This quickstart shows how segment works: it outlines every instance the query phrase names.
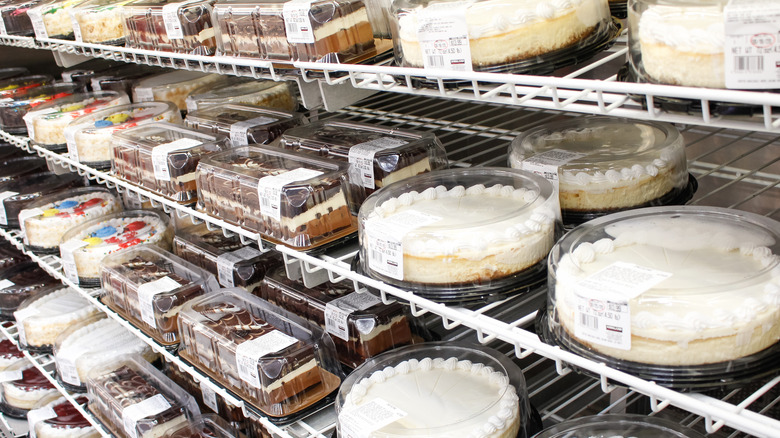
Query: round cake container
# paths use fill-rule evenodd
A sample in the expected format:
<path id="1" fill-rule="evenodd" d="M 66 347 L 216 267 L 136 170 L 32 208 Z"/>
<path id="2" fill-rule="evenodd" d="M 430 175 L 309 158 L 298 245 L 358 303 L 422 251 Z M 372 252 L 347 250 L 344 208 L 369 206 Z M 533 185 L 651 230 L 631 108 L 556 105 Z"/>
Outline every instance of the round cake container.
<path id="1" fill-rule="evenodd" d="M 6 104 L 0 104 L 0 128 L 8 133 L 15 134 L 23 134 L 27 132 L 27 128 L 23 118 L 27 113 L 38 105 L 48 102 L 55 101 L 79 92 L 83 91 L 83 87 L 79 84 L 67 83 L 55 83 L 33 88 L 14 94 L 13 101 Z"/>
<path id="2" fill-rule="evenodd" d="M 402 362 L 414 359 L 420 361 L 426 358 L 446 360 L 454 357 L 459 361 L 469 361 L 474 364 L 481 364 L 508 377 L 510 386 L 516 391 L 518 397 L 520 430 L 517 436 L 523 438 L 532 436 L 541 429 L 541 421 L 530 405 L 524 377 L 518 365 L 506 356 L 495 350 L 482 346 L 463 343 L 443 342 L 431 342 L 400 347 L 371 358 L 348 375 L 341 385 L 335 403 L 337 415 L 337 430 L 342 437 L 340 421 L 348 395 L 358 383 L 365 379 L 375 380 L 373 375 L 396 366 Z M 494 407 L 505 394 L 496 394 L 495 400 L 473 413 L 472 417 L 462 419 L 458 422 L 417 429 L 403 428 L 400 433 L 384 432 L 381 428 L 369 436 L 378 438 L 407 437 L 424 437 L 428 438 L 453 436 L 453 431 L 466 435 L 466 428 L 474 428 L 474 424 L 468 425 L 469 420 Z M 408 406 L 395 406 L 404 411 Z M 436 416 L 436 411 L 430 411 L 430 416 Z"/>
<path id="3" fill-rule="evenodd" d="M 135 218 L 139 218 L 151 216 L 155 216 L 162 222 L 164 229 L 159 230 L 155 235 L 156 237 L 153 241 L 143 242 L 136 239 L 123 247 L 118 248 L 106 253 L 106 255 L 131 247 L 141 243 L 151 243 L 169 251 L 171 247 L 173 236 L 173 230 L 168 216 L 161 212 L 154 210 L 128 210 L 107 215 L 93 219 L 70 229 L 62 237 L 61 245 L 72 239 L 76 239 L 81 240 L 86 237 L 87 230 L 91 229 L 100 223 L 114 219 Z M 95 272 L 91 276 L 82 274 L 83 268 L 77 264 L 77 268 L 80 287 L 100 287 L 100 271 L 97 265 L 92 268 Z M 85 247 L 74 250 L 82 253 Z M 94 260 L 98 265 L 100 260 Z"/>
<path id="4" fill-rule="evenodd" d="M 734 385 L 756 378 L 777 373 L 780 346 L 770 333 L 778 327 L 760 325 L 762 317 L 771 325 L 773 315 L 780 313 L 780 257 L 780 223 L 764 216 L 724 208 L 680 206 L 675 208 L 653 207 L 612 214 L 583 224 L 566 234 L 553 248 L 548 259 L 548 305 L 539 325 L 540 336 L 545 340 L 593 360 L 662 385 L 682 389 L 701 389 Z M 600 316 L 599 333 L 629 331 L 623 336 L 632 335 L 630 345 L 595 341 L 592 335 L 583 335 L 591 316 Z M 616 268 L 628 274 L 655 277 L 642 287 L 622 286 L 614 281 Z M 643 254 L 634 249 L 609 258 L 614 250 L 635 243 L 648 248 Z M 622 325 L 603 317 L 609 312 L 630 317 Z M 719 349 L 703 342 L 723 338 L 726 343 L 731 335 L 734 339 Z M 713 261 L 702 258 L 717 253 L 723 256 Z M 642 283 L 634 277 L 632 285 Z M 604 275 L 610 268 L 614 274 Z M 603 292 L 611 287 L 614 293 Z"/>
<path id="5" fill-rule="evenodd" d="M 688 173 L 683 136 L 674 125 L 667 123 L 596 116 L 557 121 L 538 126 L 523 133 L 513 140 L 508 151 L 509 167 L 554 175 L 559 184 L 560 203 L 564 226 L 571 227 L 607 214 L 634 208 L 684 204 L 691 199 L 697 187 L 696 179 Z"/>
<path id="6" fill-rule="evenodd" d="M 41 391 L 41 399 L 49 396 L 53 393 L 59 393 L 56 389 L 42 373 L 30 362 L 26 360 L 6 369 L 5 372 L 14 371 L 18 371 L 23 372 L 29 370 L 36 378 L 38 374 L 42 379 L 42 384 L 43 388 L 36 389 L 36 391 Z M 15 406 L 9 403 L 4 390 L 0 390 L 0 413 L 12 418 L 26 420 L 27 414 L 30 410 Z M 0 385 L 3 385 L 21 381 L 24 379 L 19 379 L 2 383 Z M 40 399 L 32 401 L 34 406 Z"/>
<path id="7" fill-rule="evenodd" d="M 451 304 L 491 301 L 512 293 L 524 291 L 543 282 L 546 255 L 561 231 L 558 203 L 551 182 L 529 172 L 503 168 L 474 168 L 441 170 L 414 176 L 382 188 L 367 198 L 359 212 L 359 235 L 361 247 L 357 269 L 366 275 L 433 300 Z M 473 269 L 465 281 L 441 276 L 433 281 L 423 282 L 417 277 L 410 277 L 405 266 L 402 280 L 398 272 L 393 277 L 374 268 L 368 258 L 372 249 L 370 239 L 377 228 L 386 231 L 384 225 L 379 227 L 368 222 L 380 220 L 384 223 L 400 217 L 388 205 L 406 206 L 400 200 L 412 199 L 411 203 L 424 201 L 428 198 L 446 199 L 451 193 L 462 192 L 476 186 L 480 192 L 484 187 L 485 197 L 496 199 L 492 204 L 478 208 L 461 208 L 460 204 L 451 207 L 456 211 L 447 211 L 434 222 L 412 229 L 407 229 L 405 219 L 398 230 L 391 230 L 386 233 L 401 241 L 401 254 L 407 245 L 416 245 L 414 251 L 420 251 L 434 267 L 454 269 L 451 263 L 469 263 Z M 503 246 L 504 253 L 513 255 L 515 265 L 505 264 L 511 269 L 523 263 L 521 268 L 505 274 L 492 267 L 486 272 L 480 272 L 491 257 L 495 256 Z M 507 203 L 501 197 L 507 200 L 515 198 L 519 204 L 517 208 L 504 208 L 494 216 L 486 218 L 484 214 L 486 208 L 498 208 Z M 437 221 L 463 218 L 462 223 L 446 223 L 437 227 Z M 450 258 L 445 261 L 435 260 L 440 251 Z M 491 252 L 486 242 L 492 241 L 497 250 Z M 500 193 L 501 188 L 511 187 L 510 193 Z M 481 260 L 480 268 L 473 265 L 473 260 Z M 468 251 L 478 251 L 467 260 Z M 520 250 L 516 250 L 519 241 L 525 243 Z M 463 196 L 478 197 L 472 191 Z M 428 254 L 431 247 L 440 249 Z M 459 275 L 467 271 L 455 269 Z M 453 237 L 462 238 L 460 242 L 454 241 Z"/>
<path id="8" fill-rule="evenodd" d="M 77 393 L 86 393 L 86 385 L 83 381 L 81 386 L 72 385 L 64 381 L 57 362 L 57 354 L 61 348 L 62 344 L 75 332 L 83 328 L 93 324 L 108 317 L 105 313 L 99 312 L 86 319 L 71 325 L 64 331 L 58 335 L 52 348 L 52 358 L 54 359 L 55 365 L 56 377 L 59 384 L 63 386 L 66 390 Z"/>
<path id="9" fill-rule="evenodd" d="M 662 438 L 705 438 L 702 434 L 668 420 L 650 416 L 630 414 L 605 414 L 588 416 L 565 421 L 546 429 L 533 438 L 608 437 Z"/>

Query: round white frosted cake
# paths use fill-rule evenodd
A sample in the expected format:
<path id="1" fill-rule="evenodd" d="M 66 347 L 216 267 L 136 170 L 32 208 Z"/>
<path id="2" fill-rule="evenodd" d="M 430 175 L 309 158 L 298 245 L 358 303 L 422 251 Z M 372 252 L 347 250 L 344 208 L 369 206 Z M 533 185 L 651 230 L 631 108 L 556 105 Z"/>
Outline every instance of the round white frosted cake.
<path id="1" fill-rule="evenodd" d="M 437 284 L 476 282 L 502 278 L 527 269 L 545 258 L 555 241 L 557 200 L 543 198 L 538 191 L 498 184 L 489 187 L 479 184 L 468 187 L 458 186 L 448 189 L 443 186 L 431 187 L 421 192 L 412 191 L 384 201 L 368 214 L 364 223 L 364 234 L 373 234 L 372 230 L 385 229 L 388 221 L 392 222 L 395 216 L 422 215 L 432 219 L 432 223 L 407 232 L 402 239 L 404 281 Z M 364 248 L 368 239 L 362 238 Z M 371 259 L 367 266 L 372 269 Z"/>
<path id="2" fill-rule="evenodd" d="M 89 220 L 112 213 L 116 212 L 122 209 L 121 203 L 114 195 L 106 191 L 89 189 L 78 189 L 87 193 L 70 196 L 52 202 L 48 202 L 38 206 L 32 211 L 23 212 L 19 215 L 33 215 L 24 220 L 25 241 L 27 245 L 35 249 L 48 251 L 57 250 L 66 231 Z"/>
<path id="3" fill-rule="evenodd" d="M 71 288 L 63 288 L 44 296 L 32 302 L 24 308 L 24 314 L 29 315 L 20 322 L 17 316 L 17 324 L 23 324 L 26 342 L 26 346 L 39 348 L 53 345 L 58 335 L 70 326 L 99 312 L 79 292 Z"/>
<path id="4" fill-rule="evenodd" d="M 31 366 L 22 371 L 22 378 L 18 380 L 5 382 L 1 383 L 2 391 L 2 399 L 4 404 L 12 410 L 17 410 L 26 411 L 31 409 L 42 399 L 58 392 L 56 388 L 50 382 L 37 368 Z"/>
<path id="5" fill-rule="evenodd" d="M 554 157 L 558 151 L 582 155 L 557 166 L 559 189 L 559 198 L 562 211 L 582 213 L 607 212 L 640 206 L 659 199 L 685 187 L 688 177 L 684 141 L 678 130 L 672 124 L 623 120 L 599 117 L 542 126 L 518 137 L 512 144 L 509 161 L 512 168 L 532 170 L 534 164 L 544 162 L 546 157 Z"/>
<path id="6" fill-rule="evenodd" d="M 749 228 L 730 225 L 696 216 L 672 217 L 650 217 L 614 222 L 604 228 L 609 237 L 597 241 L 580 243 L 562 257 L 555 273 L 554 296 L 556 317 L 569 336 L 592 349 L 612 357 L 643 363 L 667 365 L 690 365 L 723 362 L 758 352 L 780 341 L 780 259 L 769 247 L 776 244 L 773 237 Z M 575 311 L 578 301 L 576 290 L 581 280 L 617 262 L 623 262 L 671 274 L 652 288 L 629 300 L 631 341 L 629 350 L 599 344 L 576 337 Z"/>
<path id="7" fill-rule="evenodd" d="M 667 84 L 702 87 L 725 88 L 724 52 L 725 42 L 725 24 L 721 1 L 717 1 L 707 5 L 685 7 L 681 6 L 651 5 L 639 16 L 638 31 L 638 42 L 641 55 L 641 67 L 648 76 L 655 81 Z"/>
<path id="8" fill-rule="evenodd" d="M 117 214 L 120 216 L 109 217 L 102 220 L 93 221 L 91 225 L 86 224 L 81 228 L 63 237 L 63 245 L 68 241 L 79 240 L 87 245 L 72 251 L 79 279 L 100 280 L 100 263 L 106 255 L 140 244 L 147 243 L 162 245 L 169 248 L 172 236 L 167 223 L 157 214 L 152 211 L 148 214 L 122 216 L 122 212 Z"/>
<path id="9" fill-rule="evenodd" d="M 516 438 L 521 427 L 519 398 L 508 377 L 488 366 L 452 357 L 447 359 L 439 358 L 412 359 L 373 373 L 355 384 L 347 395 L 339 415 L 340 424 L 350 411 L 379 398 L 406 413 L 403 417 L 366 436 L 373 438 L 383 437 L 423 436 L 438 437 L 501 438 Z"/>
<path id="10" fill-rule="evenodd" d="M 609 20 L 609 8 L 606 0 L 485 0 L 468 3 L 448 2 L 454 9 L 465 4 L 465 19 L 467 24 L 471 57 L 473 66 L 493 66 L 527 59 L 570 46 L 592 34 L 599 23 Z M 423 67 L 423 52 L 418 34 L 419 16 L 428 7 L 443 7 L 442 2 L 432 1 L 423 6 L 402 10 L 398 15 L 398 38 L 403 55 L 405 65 Z"/>

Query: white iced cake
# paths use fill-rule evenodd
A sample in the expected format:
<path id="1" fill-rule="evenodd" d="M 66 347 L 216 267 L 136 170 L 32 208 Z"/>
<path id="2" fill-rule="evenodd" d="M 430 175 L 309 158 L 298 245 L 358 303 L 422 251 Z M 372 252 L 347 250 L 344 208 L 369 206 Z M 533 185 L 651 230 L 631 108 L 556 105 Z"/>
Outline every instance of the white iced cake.
<path id="1" fill-rule="evenodd" d="M 725 88 L 724 52 L 725 42 L 725 20 L 719 4 L 685 7 L 679 6 L 653 5 L 648 7 L 639 18 L 638 42 L 640 47 L 642 68 L 652 80 L 667 84 L 702 87 Z"/>
<path id="2" fill-rule="evenodd" d="M 453 358 L 438 358 L 412 359 L 378 371 L 356 383 L 347 396 L 339 414 L 339 421 L 342 428 L 345 418 L 350 412 L 376 400 L 381 400 L 403 411 L 407 415 L 365 436 L 370 438 L 379 437 L 426 436 L 433 437 L 516 438 L 521 426 L 519 396 L 506 375 L 482 364 Z"/>
<path id="3" fill-rule="evenodd" d="M 63 288 L 45 295 L 16 312 L 25 316 L 21 321 L 17 315 L 17 324 L 23 324 L 27 347 L 39 348 L 53 345 L 57 337 L 71 325 L 84 320 L 98 312 L 79 292 L 71 288 Z"/>
<path id="4" fill-rule="evenodd" d="M 89 220 L 119 211 L 122 207 L 118 199 L 111 193 L 100 191 L 94 191 L 74 196 L 66 196 L 62 199 L 40 206 L 36 210 L 19 214 L 36 214 L 24 219 L 24 227 L 27 245 L 35 249 L 48 250 L 57 250 L 66 231 Z"/>
<path id="5" fill-rule="evenodd" d="M 504 64 L 527 59 L 570 46 L 593 34 L 599 23 L 609 19 L 609 8 L 606 0 L 486 0 L 465 3 L 465 20 L 467 25 L 471 57 L 473 66 L 488 66 Z M 400 46 L 402 50 L 404 62 L 411 66 L 423 67 L 423 53 L 418 34 L 419 16 L 427 6 L 442 7 L 442 2 L 433 1 L 400 14 L 398 21 Z M 458 2 L 450 2 L 453 8 L 460 7 Z"/>
<path id="6" fill-rule="evenodd" d="M 44 113 L 32 111 L 25 116 L 25 120 L 29 119 L 28 126 L 28 132 L 33 142 L 45 146 L 66 145 L 64 131 L 67 125 L 72 121 L 83 115 L 88 114 L 100 108 L 130 103 L 126 95 L 122 94 L 118 96 L 110 96 L 97 98 L 93 96 L 86 97 L 77 102 L 73 102 L 48 108 Z M 33 129 L 29 129 L 30 124 Z"/>
<path id="7" fill-rule="evenodd" d="M 5 405 L 12 410 L 17 410 L 26 411 L 31 409 L 42 399 L 53 394 L 57 393 L 57 389 L 50 382 L 36 367 L 31 366 L 21 372 L 22 378 L 18 380 L 5 382 L 1 383 L 2 391 L 2 400 Z"/>
<path id="8" fill-rule="evenodd" d="M 56 350 L 55 357 L 59 377 L 64 382 L 75 387 L 81 387 L 87 380 L 88 374 L 92 367 L 104 364 L 122 355 L 140 354 L 150 362 L 155 358 L 155 354 L 147 344 L 115 321 L 111 319 L 102 319 L 84 326 L 72 332 L 63 340 Z M 111 355 L 106 355 L 105 351 L 111 351 Z"/>
<path id="9" fill-rule="evenodd" d="M 643 363 L 667 365 L 692 365 L 723 362 L 759 352 L 780 340 L 780 259 L 768 248 L 776 243 L 773 238 L 750 229 L 730 226 L 714 221 L 688 217 L 649 217 L 609 224 L 604 230 L 610 236 L 592 243 L 581 243 L 562 257 L 555 275 L 555 309 L 557 317 L 567 334 L 592 349 L 612 357 Z M 575 336 L 575 310 L 578 300 L 575 294 L 580 281 L 616 262 L 624 262 L 671 274 L 653 287 L 628 301 L 630 313 L 630 346 L 628 350 L 586 341 Z"/>
<path id="10" fill-rule="evenodd" d="M 397 215 L 423 216 L 431 219 L 431 223 L 407 232 L 402 239 L 404 281 L 434 284 L 477 282 L 502 278 L 522 271 L 538 263 L 546 257 L 555 240 L 555 231 L 557 202 L 543 198 L 538 191 L 498 184 L 489 187 L 479 184 L 468 187 L 458 186 L 448 189 L 444 186 L 431 187 L 419 193 L 414 191 L 386 200 L 375 208 L 366 218 L 365 233 L 372 234 L 372 230 L 381 229 Z"/>

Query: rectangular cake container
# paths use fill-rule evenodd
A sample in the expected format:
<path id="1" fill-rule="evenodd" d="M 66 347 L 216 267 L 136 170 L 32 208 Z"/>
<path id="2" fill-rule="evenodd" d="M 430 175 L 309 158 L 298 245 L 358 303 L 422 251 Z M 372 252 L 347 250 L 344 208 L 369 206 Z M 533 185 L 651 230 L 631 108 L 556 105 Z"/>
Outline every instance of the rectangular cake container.
<path id="1" fill-rule="evenodd" d="M 315 326 L 240 289 L 228 288 L 193 300 L 185 304 L 180 313 L 181 344 L 179 355 L 234 392 L 271 418 L 288 417 L 319 402 L 337 388 L 342 379 L 331 338 Z M 246 342 L 253 342 L 244 347 L 239 346 Z M 254 355 L 251 350 L 262 350 Z"/>
<path id="2" fill-rule="evenodd" d="M 222 135 L 213 135 L 197 131 L 166 122 L 159 122 L 115 132 L 111 139 L 112 155 L 112 170 L 116 176 L 132 183 L 137 184 L 176 202 L 185 203 L 195 202 L 197 196 L 196 179 L 196 170 L 198 162 L 204 156 L 230 147 L 228 138 Z"/>
<path id="3" fill-rule="evenodd" d="M 260 233 L 264 239 L 303 250 L 311 249 L 352 233 L 356 230 L 356 222 L 350 212 L 348 173 L 348 166 L 343 163 L 279 149 L 268 146 L 247 146 L 211 155 L 199 162 L 198 191 L 199 200 L 207 213 L 239 225 L 251 231 Z M 279 186 L 283 174 L 292 171 L 296 173 L 286 176 L 301 175 L 305 178 Z M 262 200 L 259 192 L 261 180 L 263 184 L 262 191 L 265 196 Z M 261 214 L 261 202 L 268 203 Z M 274 183 L 276 191 L 267 187 Z"/>
<path id="4" fill-rule="evenodd" d="M 238 146 L 250 144 L 267 144 L 279 137 L 286 130 L 304 123 L 305 119 L 301 114 L 241 104 L 227 104 L 208 107 L 188 113 L 185 119 L 185 125 L 194 129 L 229 136 L 233 145 Z"/>
<path id="5" fill-rule="evenodd" d="M 41 0 L 16 0 L 0 6 L 0 15 L 7 33 L 9 35 L 31 36 L 34 35 L 34 29 L 27 11 L 32 8 L 40 4 Z"/>
<path id="6" fill-rule="evenodd" d="M 125 44 L 126 30 L 121 10 L 124 5 L 130 2 L 130 0 L 87 0 L 74 6 L 69 12 L 74 21 L 74 32 L 76 39 L 89 43 L 116 45 Z"/>
<path id="7" fill-rule="evenodd" d="M 109 255 L 101 263 L 101 286 L 106 294 L 104 300 L 108 306 L 120 313 L 164 346 L 178 343 L 178 310 L 185 302 L 219 287 L 211 274 L 154 245 L 139 245 L 132 248 Z"/>
<path id="8" fill-rule="evenodd" d="M 214 31 L 211 24 L 211 0 L 191 0 L 179 3 L 174 3 L 163 0 L 136 0 L 126 5 L 123 9 L 123 15 L 127 32 L 127 43 L 129 47 L 170 52 L 186 53 L 194 55 L 213 55 L 215 48 Z"/>
<path id="9" fill-rule="evenodd" d="M 355 291 L 351 282 L 335 283 L 327 282 L 313 288 L 306 288 L 301 281 L 287 279 L 283 266 L 269 272 L 263 280 L 258 295 L 270 302 L 307 320 L 329 332 L 334 342 L 339 360 L 346 366 L 355 368 L 371 357 L 393 348 L 411 343 L 413 334 L 402 304 L 383 305 L 380 299 L 368 294 L 359 294 Z M 326 323 L 326 307 L 329 315 L 333 310 L 346 315 L 346 330 L 328 330 Z"/>
<path id="10" fill-rule="evenodd" d="M 185 99 L 192 91 L 202 86 L 227 80 L 224 76 L 194 71 L 178 70 L 177 71 L 167 72 L 145 78 L 137 82 L 133 89 L 133 101 L 135 103 L 154 100 L 159 101 L 168 101 L 173 103 L 178 107 L 180 111 L 186 111 L 186 106 Z"/>
<path id="11" fill-rule="evenodd" d="M 87 393 L 90 401 L 88 408 L 101 422 L 109 428 L 114 436 L 130 438 L 143 438 L 160 436 L 168 430 L 180 427 L 184 422 L 189 421 L 200 415 L 200 411 L 193 397 L 187 393 L 139 355 L 133 355 L 124 357 L 107 364 L 94 367 L 89 373 L 87 384 Z M 136 421 L 129 434 L 123 421 L 123 410 L 142 401 L 146 404 L 133 409 L 140 415 L 146 414 Z M 151 398 L 156 398 L 147 402 Z"/>
<path id="12" fill-rule="evenodd" d="M 239 0 L 224 0 L 215 2 L 213 10 L 213 17 L 217 46 L 217 55 L 236 57 L 265 58 L 264 48 L 261 43 L 262 34 L 258 24 L 260 5 L 257 1 Z"/>
<path id="13" fill-rule="evenodd" d="M 447 167 L 446 153 L 442 144 L 434 134 L 423 132 L 398 130 L 381 126 L 336 120 L 325 120 L 287 130 L 282 136 L 279 145 L 284 148 L 326 157 L 345 162 L 350 163 L 350 181 L 353 206 L 356 212 L 363 200 L 377 189 L 402 179 L 422 173 Z M 373 160 L 373 166 L 358 166 L 350 161 L 366 161 Z"/>
<path id="14" fill-rule="evenodd" d="M 256 248 L 245 247 L 237 236 L 225 237 L 221 230 L 210 230 L 204 224 L 177 231 L 173 244 L 173 252 L 180 257 L 197 266 L 215 275 L 222 286 L 227 287 L 240 287 L 258 296 L 257 289 L 268 271 L 274 267 L 283 265 L 283 261 L 279 253 L 272 251 L 261 253 Z"/>
<path id="15" fill-rule="evenodd" d="M 37 37 L 44 37 L 69 40 L 74 40 L 74 33 L 69 11 L 73 6 L 79 3 L 79 0 L 50 0 L 41 3 L 27 13 L 30 17 Z M 37 20 L 41 21 L 36 25 Z"/>
<path id="16" fill-rule="evenodd" d="M 176 366 L 166 366 L 163 370 L 166 376 L 194 397 L 202 411 L 214 412 L 239 430 L 247 430 L 249 417 L 244 415 L 241 407 L 231 405 L 227 403 L 223 397 L 215 397 L 217 409 L 215 410 L 208 406 L 204 401 L 203 393 L 201 388 L 200 381 L 196 382 L 193 376 L 187 372 L 181 370 Z M 256 435 L 250 438 L 271 438 L 270 435 L 259 434 L 260 430 L 251 430 Z M 246 438 L 242 436 L 239 438 Z"/>

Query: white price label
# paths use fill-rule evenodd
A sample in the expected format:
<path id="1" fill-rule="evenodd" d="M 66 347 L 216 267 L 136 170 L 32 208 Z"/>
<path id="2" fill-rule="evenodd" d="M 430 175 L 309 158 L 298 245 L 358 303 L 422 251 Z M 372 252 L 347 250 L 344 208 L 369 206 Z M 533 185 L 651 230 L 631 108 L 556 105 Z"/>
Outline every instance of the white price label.
<path id="1" fill-rule="evenodd" d="M 17 381 L 23 379 L 23 370 L 7 370 L 0 372 L 0 383 Z"/>
<path id="2" fill-rule="evenodd" d="M 28 9 L 27 13 L 29 17 L 36 37 L 39 38 L 48 38 L 47 31 L 43 19 L 43 12 L 41 7 L 36 7 Z"/>
<path id="3" fill-rule="evenodd" d="M 33 141 L 37 140 L 36 139 L 34 131 L 34 125 L 32 116 L 36 114 L 32 112 L 29 112 L 22 117 L 22 118 L 25 123 L 26 129 L 27 129 L 28 137 Z"/>
<path id="4" fill-rule="evenodd" d="M 137 429 L 137 424 L 141 419 L 159 414 L 171 408 L 170 404 L 162 394 L 158 394 L 138 403 L 125 407 L 122 411 L 122 419 L 124 431 L 132 438 L 138 438 Z"/>
<path id="5" fill-rule="evenodd" d="M 7 32 L 4 21 L 0 15 L 0 35 L 7 35 Z"/>
<path id="6" fill-rule="evenodd" d="M 579 281 L 576 286 L 575 335 L 579 338 L 602 345 L 625 350 L 631 350 L 630 306 L 628 301 L 635 298 L 671 276 L 669 272 L 660 271 L 625 262 L 616 262 Z"/>
<path id="7" fill-rule="evenodd" d="M 27 413 L 28 426 L 29 432 L 29 438 L 37 438 L 36 425 L 41 422 L 47 420 L 58 417 L 52 406 L 51 406 L 41 408 L 32 410 Z"/>
<path id="8" fill-rule="evenodd" d="M 363 311 L 381 303 L 380 299 L 367 293 L 362 293 L 354 292 L 332 301 L 326 304 L 324 315 L 325 317 L 325 328 L 328 333 L 345 341 L 349 341 L 348 326 L 349 315 L 357 311 Z"/>
<path id="9" fill-rule="evenodd" d="M 134 89 L 135 99 L 135 103 L 141 102 L 154 101 L 154 96 L 153 89 L 148 87 L 137 87 Z"/>
<path id="10" fill-rule="evenodd" d="M 157 294 L 168 292 L 182 286 L 175 280 L 167 276 L 157 280 L 142 284 L 138 286 L 137 296 L 141 313 L 142 320 L 153 328 L 157 328 L 156 323 L 154 307 L 154 299 Z"/>
<path id="11" fill-rule="evenodd" d="M 726 88 L 749 89 L 772 89 L 780 87 L 780 3 L 774 0 L 731 0 L 724 8 L 725 30 L 724 61 Z"/>
<path id="12" fill-rule="evenodd" d="M 68 384 L 78 387 L 82 385 L 75 362 L 75 358 L 71 357 L 71 355 L 58 355 L 56 358 L 57 371 L 61 380 Z"/>
<path id="13" fill-rule="evenodd" d="M 8 225 L 8 219 L 5 207 L 4 201 L 9 198 L 13 196 L 18 194 L 18 192 L 9 191 L 5 191 L 0 193 L 0 224 L 4 225 Z"/>
<path id="14" fill-rule="evenodd" d="M 28 307 L 23 309 L 18 310 L 13 313 L 16 321 L 17 331 L 20 345 L 28 346 L 26 335 L 24 322 L 27 318 L 35 316 L 41 313 L 37 308 Z"/>
<path id="15" fill-rule="evenodd" d="M 559 167 L 573 160 L 586 156 L 588 154 L 571 152 L 560 149 L 553 149 L 531 156 L 523 160 L 521 164 L 521 169 L 534 173 L 543 177 L 551 182 L 557 191 L 559 188 Z"/>
<path id="16" fill-rule="evenodd" d="M 77 239 L 72 239 L 60 245 L 60 249 L 63 271 L 66 278 L 76 284 L 79 284 L 78 272 L 75 260 L 74 253 L 75 251 L 88 245 L 88 243 Z"/>
<path id="17" fill-rule="evenodd" d="M 258 126 L 262 126 L 277 121 L 277 119 L 264 116 L 262 116 L 234 123 L 230 127 L 230 139 L 233 146 L 240 146 L 248 144 L 248 133 L 249 129 Z"/>
<path id="18" fill-rule="evenodd" d="M 10 287 L 14 286 L 16 284 L 11 281 L 7 279 L 2 279 L 4 280 L 0 280 L 0 290 L 3 290 Z"/>
<path id="19" fill-rule="evenodd" d="M 234 251 L 219 255 L 217 259 L 218 279 L 219 283 L 225 287 L 234 287 L 235 285 L 233 274 L 237 263 L 254 258 L 262 254 L 259 250 L 249 246 Z"/>
<path id="20" fill-rule="evenodd" d="M 366 221 L 363 236 L 366 240 L 368 266 L 372 270 L 398 280 L 403 280 L 403 249 L 402 242 L 405 235 L 415 229 L 440 221 L 441 217 L 414 211 L 406 211 L 384 218 L 373 218 Z"/>
<path id="21" fill-rule="evenodd" d="M 274 219 L 278 221 L 281 220 L 281 205 L 282 189 L 286 185 L 296 181 L 304 181 L 321 175 L 323 172 L 315 170 L 303 168 L 299 168 L 276 175 L 268 176 L 261 178 L 258 182 L 258 192 L 261 214 Z"/>
<path id="22" fill-rule="evenodd" d="M 372 433 L 402 418 L 406 417 L 408 413 L 380 398 L 376 398 L 362 405 L 341 413 L 338 418 L 339 430 L 339 436 L 342 438 L 369 438 Z"/>
<path id="23" fill-rule="evenodd" d="M 169 3 L 162 6 L 162 16 L 166 32 L 169 39 L 183 39 L 184 37 L 182 27 L 178 15 L 178 11 L 182 4 L 180 3 Z"/>
<path id="24" fill-rule="evenodd" d="M 20 228 L 22 232 L 23 236 L 23 240 L 25 244 L 29 244 L 28 238 L 26 234 L 26 220 L 31 218 L 40 216 L 44 213 L 42 209 L 38 208 L 33 208 L 31 209 L 26 209 L 22 210 L 19 214 L 19 220 Z"/>
<path id="25" fill-rule="evenodd" d="M 283 4 L 283 15 L 288 42 L 294 44 L 302 43 L 303 44 L 313 44 L 315 41 L 310 14 L 312 0 L 291 0 Z"/>
<path id="26" fill-rule="evenodd" d="M 383 137 L 355 145 L 350 148 L 348 155 L 348 160 L 350 164 L 350 176 L 354 184 L 360 181 L 362 186 L 366 188 L 372 189 L 376 188 L 374 170 L 374 160 L 376 152 L 400 146 L 408 143 L 407 141 L 391 137 Z"/>
<path id="27" fill-rule="evenodd" d="M 80 42 L 82 42 L 82 36 L 79 23 L 72 9 L 69 9 L 68 12 L 70 16 L 74 35 L 75 41 Z"/>
<path id="28" fill-rule="evenodd" d="M 202 395 L 203 403 L 213 411 L 216 413 L 219 413 L 219 409 L 217 401 L 217 397 L 215 391 L 208 385 L 204 382 L 200 382 L 200 388 Z"/>
<path id="29" fill-rule="evenodd" d="M 239 344 L 236 349 L 236 359 L 239 377 L 249 384 L 257 388 L 262 388 L 258 368 L 258 363 L 259 359 L 269 354 L 277 352 L 289 347 L 297 342 L 297 339 L 278 330 L 274 330 L 258 338 Z"/>
<path id="30" fill-rule="evenodd" d="M 422 9 L 418 17 L 417 35 L 423 52 L 423 63 L 425 68 L 443 69 L 457 71 L 472 71 L 472 64 L 468 31 L 468 26 L 466 20 L 466 3 L 445 3 L 431 4 L 427 7 Z"/>
<path id="31" fill-rule="evenodd" d="M 67 148 L 71 159 L 78 162 L 79 160 L 78 148 L 75 141 L 75 137 L 76 131 L 80 128 L 73 126 L 69 126 L 64 129 L 64 135 L 66 142 Z"/>
<path id="32" fill-rule="evenodd" d="M 162 181 L 170 181 L 171 179 L 170 170 L 168 164 L 168 155 L 172 152 L 178 150 L 191 148 L 202 144 L 202 142 L 198 140 L 190 138 L 182 138 L 172 142 L 161 144 L 152 148 L 151 156 L 154 174 L 156 179 Z"/>

